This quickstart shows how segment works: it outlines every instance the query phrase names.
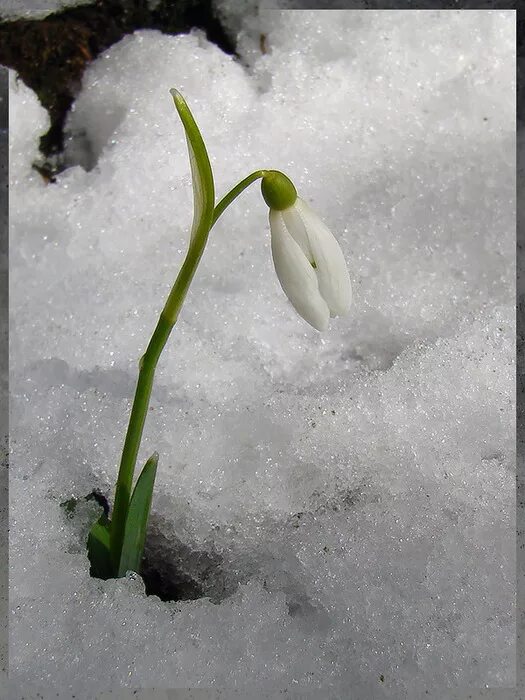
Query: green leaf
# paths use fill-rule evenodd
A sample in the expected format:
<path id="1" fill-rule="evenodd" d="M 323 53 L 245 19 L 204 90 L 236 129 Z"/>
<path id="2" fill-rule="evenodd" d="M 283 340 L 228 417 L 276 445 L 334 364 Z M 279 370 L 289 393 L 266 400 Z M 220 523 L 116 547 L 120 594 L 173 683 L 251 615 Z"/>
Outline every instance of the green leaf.
<path id="1" fill-rule="evenodd" d="M 129 505 L 125 526 L 123 543 L 118 572 L 118 576 L 124 576 L 128 570 L 140 573 L 140 568 L 145 541 L 153 490 L 159 455 L 155 452 L 147 461 L 136 483 Z"/>
<path id="2" fill-rule="evenodd" d="M 91 529 L 88 536 L 87 545 L 88 556 L 90 563 L 90 575 L 97 578 L 106 579 L 114 577 L 114 571 L 110 555 L 110 522 L 104 513 L 94 524 Z"/>
<path id="3" fill-rule="evenodd" d="M 201 133 L 186 102 L 182 96 L 176 89 L 172 88 L 170 92 L 172 96 L 177 110 L 185 129 L 192 175 L 194 203 L 194 216 L 190 238 L 192 243 L 197 236 L 207 236 L 213 219 L 215 196 L 213 175 L 208 155 Z"/>

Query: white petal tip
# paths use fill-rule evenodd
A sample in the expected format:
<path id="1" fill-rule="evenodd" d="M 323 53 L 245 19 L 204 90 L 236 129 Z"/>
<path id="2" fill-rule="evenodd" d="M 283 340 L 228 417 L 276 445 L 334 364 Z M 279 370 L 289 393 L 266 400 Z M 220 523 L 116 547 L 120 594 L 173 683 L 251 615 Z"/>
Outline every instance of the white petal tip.
<path id="1" fill-rule="evenodd" d="M 318 305 L 307 309 L 302 308 L 300 312 L 296 307 L 296 310 L 307 323 L 319 332 L 324 332 L 328 329 L 330 316 L 326 304 L 323 309 Z"/>

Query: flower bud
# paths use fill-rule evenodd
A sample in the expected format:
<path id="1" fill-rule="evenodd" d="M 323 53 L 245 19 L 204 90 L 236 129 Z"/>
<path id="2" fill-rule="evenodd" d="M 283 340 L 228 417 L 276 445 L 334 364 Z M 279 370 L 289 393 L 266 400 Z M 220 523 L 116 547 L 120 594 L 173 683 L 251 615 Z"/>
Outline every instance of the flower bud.
<path id="1" fill-rule="evenodd" d="M 267 171 L 261 182 L 261 190 L 264 199 L 269 208 L 279 211 L 286 209 L 293 205 L 297 198 L 297 192 L 295 187 L 289 178 L 279 171 Z"/>
<path id="2" fill-rule="evenodd" d="M 270 223 L 272 255 L 277 275 L 282 288 L 296 310 L 307 322 L 319 331 L 326 330 L 330 317 L 347 314 L 352 298 L 351 284 L 344 256 L 336 239 L 315 213 L 296 193 L 295 188 L 288 178 L 280 173 L 275 173 L 277 177 L 270 179 L 262 193 L 270 208 L 269 219 Z M 292 191 L 295 197 L 290 205 L 282 206 L 292 199 Z M 273 206 L 270 202 L 276 203 L 281 206 Z"/>

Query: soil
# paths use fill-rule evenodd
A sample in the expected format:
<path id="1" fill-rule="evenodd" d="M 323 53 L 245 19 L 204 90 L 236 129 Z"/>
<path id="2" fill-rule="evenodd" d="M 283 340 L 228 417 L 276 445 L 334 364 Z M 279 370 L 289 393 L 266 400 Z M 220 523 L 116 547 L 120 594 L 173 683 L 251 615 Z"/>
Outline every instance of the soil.
<path id="1" fill-rule="evenodd" d="M 15 70 L 23 82 L 34 91 L 50 116 L 50 129 L 41 138 L 39 147 L 44 160 L 36 167 L 46 180 L 53 181 L 55 175 L 63 169 L 60 156 L 64 148 L 64 127 L 67 115 L 80 89 L 82 77 L 86 66 L 101 53 L 128 34 L 140 29 L 156 29 L 168 34 L 186 33 L 193 28 L 201 28 L 208 38 L 228 54 L 235 54 L 235 47 L 213 10 L 211 0 L 159 0 L 154 9 L 148 6 L 147 0 L 98 0 L 92 4 L 69 8 L 39 20 L 23 19 L 12 21 L 0 20 L 0 63 Z"/>

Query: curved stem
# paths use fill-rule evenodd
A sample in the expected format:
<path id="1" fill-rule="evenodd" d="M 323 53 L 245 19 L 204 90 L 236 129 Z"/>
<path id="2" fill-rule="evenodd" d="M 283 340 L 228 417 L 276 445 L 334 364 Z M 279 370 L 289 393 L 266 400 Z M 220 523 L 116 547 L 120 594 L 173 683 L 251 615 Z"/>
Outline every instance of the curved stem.
<path id="1" fill-rule="evenodd" d="M 148 346 L 139 363 L 139 372 L 134 399 L 124 444 L 117 480 L 114 505 L 111 522 L 110 539 L 110 547 L 111 561 L 116 572 L 119 568 L 127 515 L 129 507 L 133 477 L 136 462 L 148 409 L 155 372 L 160 355 L 176 322 L 188 289 L 203 253 L 211 226 L 211 212 L 201 222 L 190 245 L 186 257 L 168 297 Z"/>
<path id="2" fill-rule="evenodd" d="M 213 226 L 224 211 L 233 201 L 238 196 L 252 183 L 256 180 L 265 176 L 268 171 L 264 170 L 260 170 L 252 173 L 245 178 L 240 182 L 221 199 L 214 209 L 211 227 Z"/>

